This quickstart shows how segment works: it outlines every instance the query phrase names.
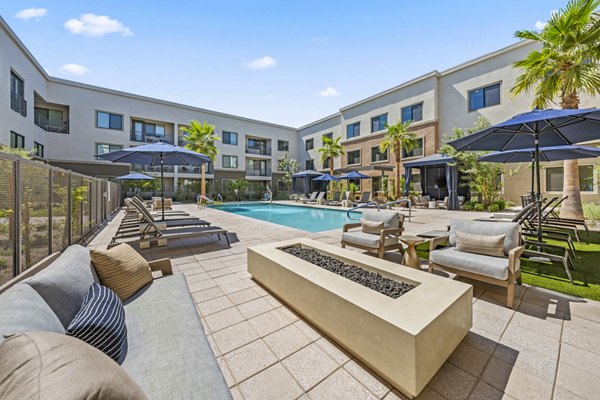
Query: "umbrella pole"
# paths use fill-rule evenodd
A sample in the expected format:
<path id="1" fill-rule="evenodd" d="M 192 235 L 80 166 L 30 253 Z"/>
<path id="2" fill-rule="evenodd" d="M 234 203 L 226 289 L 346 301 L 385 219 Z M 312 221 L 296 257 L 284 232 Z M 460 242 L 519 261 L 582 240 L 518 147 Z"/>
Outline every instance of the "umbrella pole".
<path id="1" fill-rule="evenodd" d="M 536 196 L 537 217 L 538 221 L 537 238 L 540 243 L 542 242 L 542 230 L 541 201 L 542 203 L 541 194 L 541 185 L 540 172 L 539 149 L 539 133 L 535 133 L 535 167 L 537 191 Z M 536 132 L 537 130 L 537 122 L 536 124 Z"/>
<path id="2" fill-rule="evenodd" d="M 162 217 L 162 221 L 165 221 L 164 206 L 165 199 L 164 196 L 164 182 L 163 165 L 164 159 L 163 161 L 163 157 L 161 154 L 160 163 L 161 183 L 161 199 Z"/>
<path id="3" fill-rule="evenodd" d="M 536 172 L 535 165 L 536 167 L 535 155 L 533 155 L 532 158 L 532 163 L 531 182 L 531 191 L 530 193 L 531 201 L 535 201 L 535 176 Z"/>

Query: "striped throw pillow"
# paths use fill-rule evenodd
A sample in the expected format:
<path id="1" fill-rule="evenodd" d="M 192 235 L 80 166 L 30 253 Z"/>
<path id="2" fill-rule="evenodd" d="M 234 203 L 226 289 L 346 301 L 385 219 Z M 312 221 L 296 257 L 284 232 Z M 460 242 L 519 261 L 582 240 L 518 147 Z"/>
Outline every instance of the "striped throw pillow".
<path id="1" fill-rule="evenodd" d="M 490 236 L 469 234 L 458 231 L 456 233 L 456 250 L 464 252 L 486 255 L 497 257 L 504 257 L 504 245 L 505 235 Z"/>
<path id="2" fill-rule="evenodd" d="M 85 297 L 81 308 L 67 328 L 66 334 L 77 338 L 100 350 L 117 362 L 119 358 L 126 340 L 126 336 L 125 315 L 123 306 L 120 300 L 114 292 L 108 288 L 97 283 L 93 283 L 90 287 Z"/>
<path id="3" fill-rule="evenodd" d="M 107 250 L 91 250 L 89 255 L 102 284 L 115 292 L 120 297 L 121 301 L 125 301 L 153 279 L 151 270 L 147 261 L 128 244 L 124 243 Z"/>

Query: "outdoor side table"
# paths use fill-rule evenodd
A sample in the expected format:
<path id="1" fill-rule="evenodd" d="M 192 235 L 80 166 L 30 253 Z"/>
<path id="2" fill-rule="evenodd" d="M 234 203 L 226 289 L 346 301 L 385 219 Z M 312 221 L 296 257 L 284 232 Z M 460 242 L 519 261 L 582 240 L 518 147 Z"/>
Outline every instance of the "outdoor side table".
<path id="1" fill-rule="evenodd" d="M 405 252 L 403 259 L 403 265 L 405 265 L 413 268 L 420 269 L 420 260 L 417 253 L 416 249 L 416 245 L 425 242 L 424 238 L 417 236 L 407 235 L 403 235 L 398 238 L 400 241 L 408 246 Z"/>
<path id="2" fill-rule="evenodd" d="M 438 208 L 438 204 L 437 201 L 429 201 L 428 204 L 428 208 L 432 209 L 436 209 Z"/>

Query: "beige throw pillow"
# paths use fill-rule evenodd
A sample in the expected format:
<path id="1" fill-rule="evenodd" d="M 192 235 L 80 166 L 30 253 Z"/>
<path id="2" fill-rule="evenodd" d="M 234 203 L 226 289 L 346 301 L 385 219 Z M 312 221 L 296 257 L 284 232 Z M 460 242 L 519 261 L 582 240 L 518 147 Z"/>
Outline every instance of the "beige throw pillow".
<path id="1" fill-rule="evenodd" d="M 123 243 L 108 250 L 90 250 L 91 260 L 102 284 L 116 293 L 122 301 L 125 301 L 153 279 L 151 270 L 147 261 L 128 244 Z"/>
<path id="2" fill-rule="evenodd" d="M 0 398 L 4 400 L 20 400 L 33 399 L 56 400 L 101 399 L 113 400 L 122 399 L 132 400 L 146 399 L 145 395 L 134 380 L 114 361 L 97 349 L 78 339 L 63 334 L 47 332 L 29 332 L 10 336 L 0 345 Z"/>
<path id="3" fill-rule="evenodd" d="M 491 236 L 466 234 L 468 233 L 456 231 L 456 250 L 466 252 L 497 257 L 504 257 L 504 245 L 505 235 Z"/>
<path id="4" fill-rule="evenodd" d="M 371 234 L 375 234 L 379 235 L 384 226 L 384 222 L 375 221 L 371 221 L 363 219 L 361 219 L 361 228 L 362 232 Z"/>

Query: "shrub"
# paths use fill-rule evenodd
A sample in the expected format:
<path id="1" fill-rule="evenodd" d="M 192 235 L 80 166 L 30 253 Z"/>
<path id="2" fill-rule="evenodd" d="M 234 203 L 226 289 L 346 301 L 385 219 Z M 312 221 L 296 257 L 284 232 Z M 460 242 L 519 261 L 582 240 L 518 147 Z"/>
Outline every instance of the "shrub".
<path id="1" fill-rule="evenodd" d="M 463 206 L 463 210 L 467 211 L 471 211 L 473 210 L 473 206 L 472 204 L 467 202 Z"/>
<path id="2" fill-rule="evenodd" d="M 593 203 L 584 203 L 583 206 L 584 215 L 585 219 L 589 221 L 591 226 L 597 226 L 599 221 L 600 221 L 600 205 Z"/>
<path id="3" fill-rule="evenodd" d="M 500 210 L 500 206 L 496 203 L 494 203 L 489 206 L 488 211 L 492 213 L 498 212 Z"/>
<path id="4" fill-rule="evenodd" d="M 476 211 L 483 211 L 485 210 L 485 206 L 483 204 L 479 203 L 473 205 L 473 209 Z"/>
<path id="5" fill-rule="evenodd" d="M 496 204 L 498 206 L 498 210 L 500 211 L 505 209 L 506 207 L 506 201 L 503 199 L 498 199 L 492 204 Z"/>

